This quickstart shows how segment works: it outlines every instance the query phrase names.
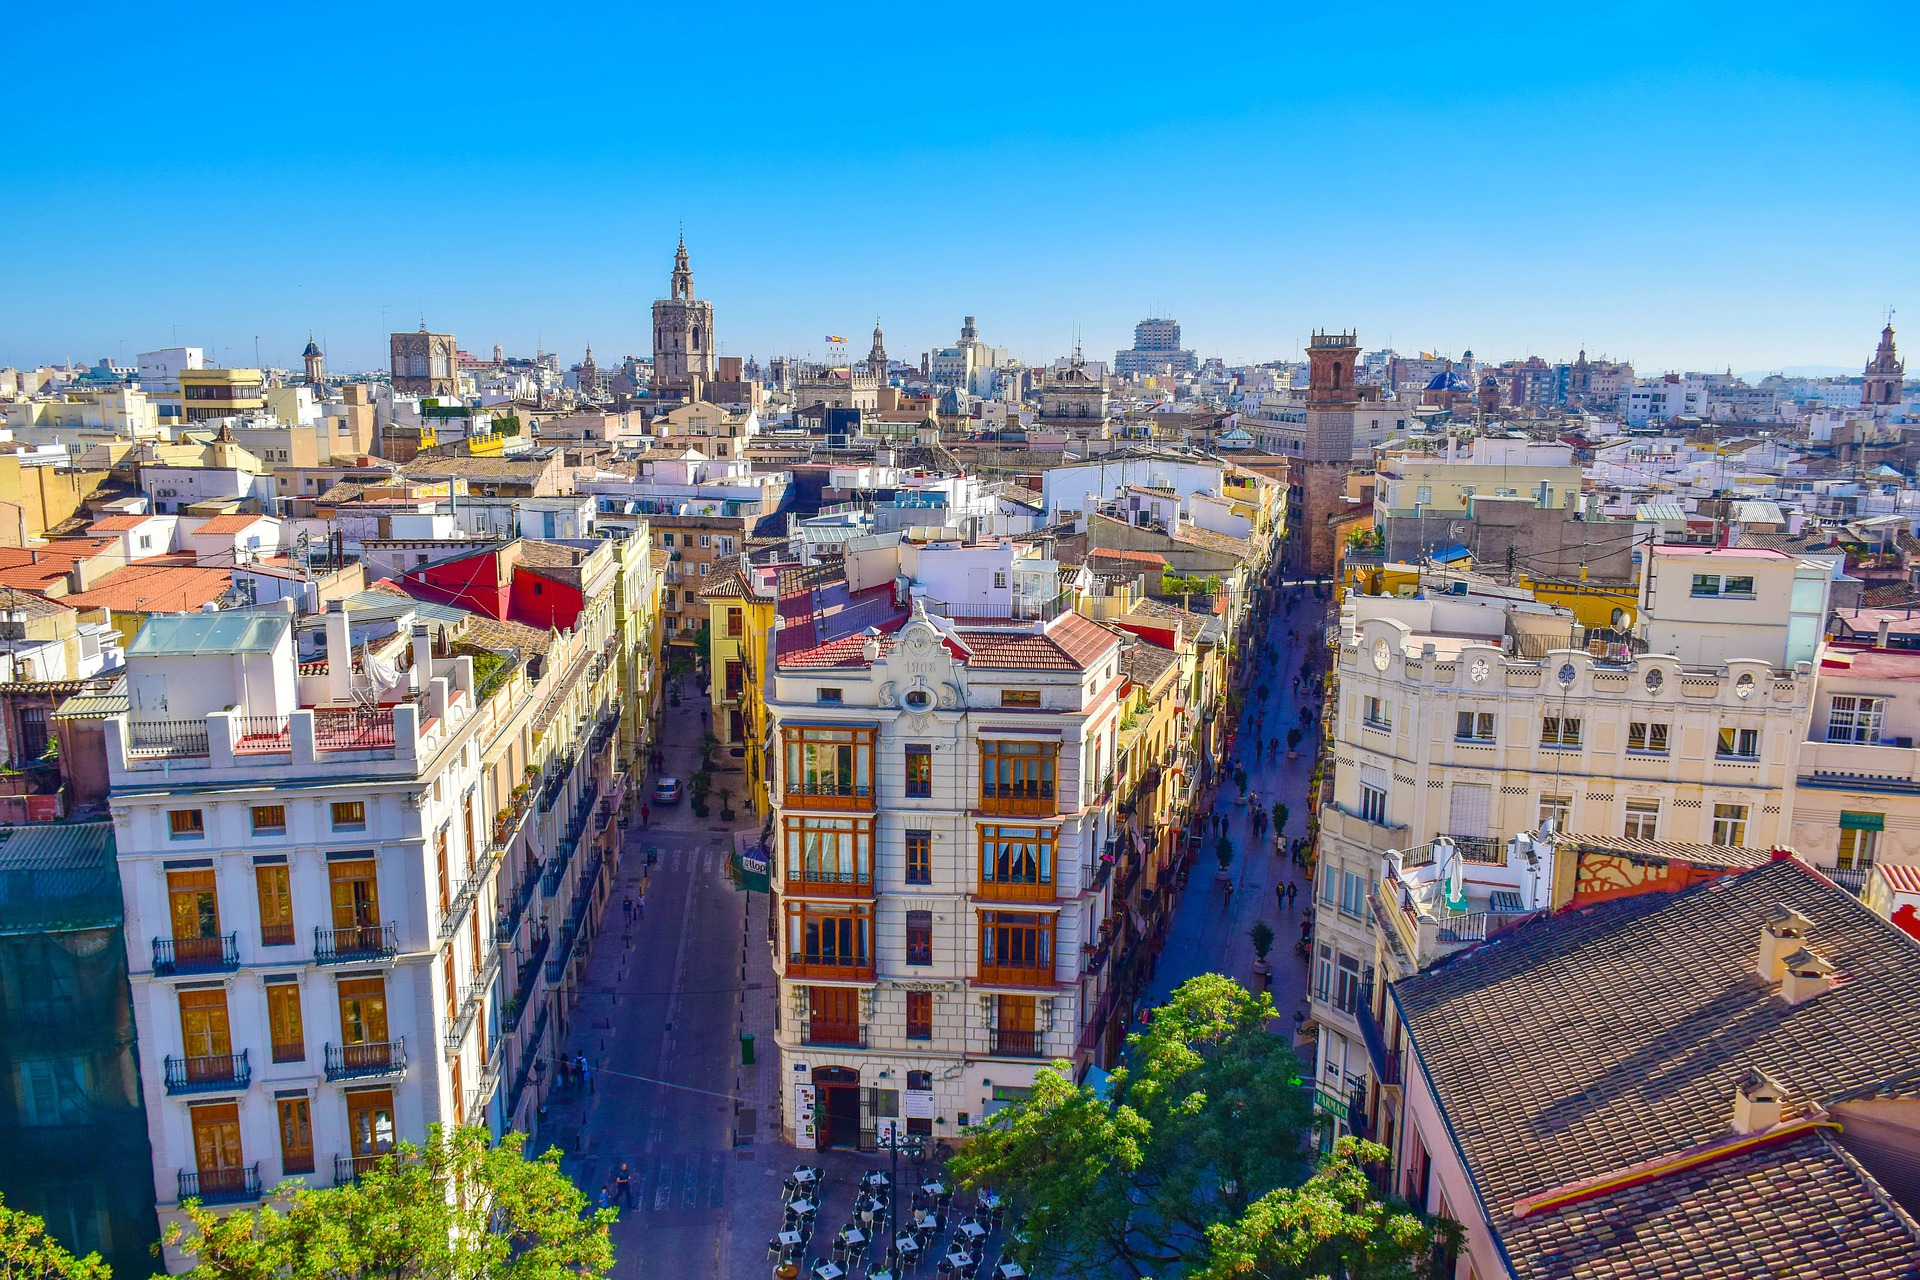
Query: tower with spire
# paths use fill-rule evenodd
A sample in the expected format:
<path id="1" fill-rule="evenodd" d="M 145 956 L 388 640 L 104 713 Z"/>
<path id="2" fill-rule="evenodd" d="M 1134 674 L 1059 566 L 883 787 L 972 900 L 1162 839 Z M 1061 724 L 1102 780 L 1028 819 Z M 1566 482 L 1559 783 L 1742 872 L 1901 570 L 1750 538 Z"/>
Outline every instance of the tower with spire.
<path id="1" fill-rule="evenodd" d="M 871 348 L 866 360 L 866 368 L 878 381 L 885 383 L 888 371 L 888 359 L 879 318 L 876 316 L 876 323 L 873 331 Z"/>
<path id="2" fill-rule="evenodd" d="M 652 385 L 656 394 L 690 399 L 698 397 L 700 385 L 714 380 L 717 364 L 712 302 L 696 299 L 687 249 L 682 235 L 677 246 L 668 297 L 653 302 L 654 355 Z"/>
<path id="3" fill-rule="evenodd" d="M 1890 316 L 1882 331 L 1874 357 L 1865 365 L 1861 402 L 1863 407 L 1884 409 L 1902 403 L 1903 393 L 1904 362 L 1898 358 Z"/>
<path id="4" fill-rule="evenodd" d="M 309 341 L 303 352 L 307 383 L 317 387 L 322 384 L 324 372 L 324 358 L 323 354 L 310 332 Z"/>
<path id="5" fill-rule="evenodd" d="M 586 347 L 584 358 L 577 371 L 577 395 L 582 402 L 590 402 L 597 398 L 597 369 L 590 342 Z"/>

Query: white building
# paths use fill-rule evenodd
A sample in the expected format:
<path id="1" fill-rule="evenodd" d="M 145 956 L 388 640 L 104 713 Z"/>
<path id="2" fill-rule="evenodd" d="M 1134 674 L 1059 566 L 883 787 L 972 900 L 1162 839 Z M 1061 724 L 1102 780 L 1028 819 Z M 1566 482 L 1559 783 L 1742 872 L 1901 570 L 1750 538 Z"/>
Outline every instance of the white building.
<path id="1" fill-rule="evenodd" d="M 775 960 L 781 986 L 782 1133 L 802 1147 L 867 1145 L 893 1127 L 947 1138 L 1027 1092 L 1040 1065 L 1053 1058 L 1083 1059 L 1082 1040 L 1113 976 L 1094 955 L 1094 934 L 1111 908 L 1107 843 L 1114 833 L 1109 778 L 1118 723 L 1120 639 L 1110 629 L 1073 613 L 1030 623 L 966 624 L 928 613 L 924 605 L 890 635 L 803 617 L 777 631 L 764 689 L 776 751 L 773 873 L 778 885 Z"/>
<path id="2" fill-rule="evenodd" d="M 104 721 L 155 1193 L 165 1225 L 189 1195 L 211 1204 L 249 1202 L 290 1176 L 321 1185 L 348 1178 L 400 1138 L 421 1139 L 428 1124 L 478 1117 L 500 1073 L 477 1026 L 499 963 L 479 775 L 472 660 L 434 656 L 424 628 L 355 651 L 343 611 L 327 614 L 328 667 L 321 675 L 300 672 L 289 611 L 154 616 L 127 650 L 130 711 Z"/>
<path id="3" fill-rule="evenodd" d="M 183 370 L 207 368 L 204 349 L 191 347 L 172 347 L 137 354 L 138 374 L 142 388 L 149 392 L 180 392 L 179 373 Z"/>

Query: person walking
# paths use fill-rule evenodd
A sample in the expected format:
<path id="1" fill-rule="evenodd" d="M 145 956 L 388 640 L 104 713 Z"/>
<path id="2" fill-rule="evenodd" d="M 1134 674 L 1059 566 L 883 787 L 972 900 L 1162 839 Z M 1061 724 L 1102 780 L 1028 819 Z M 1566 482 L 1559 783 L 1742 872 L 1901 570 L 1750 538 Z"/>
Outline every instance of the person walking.
<path id="1" fill-rule="evenodd" d="M 1274 889 L 1276 898 L 1277 910 L 1283 910 L 1286 908 L 1288 901 L 1286 890 L 1286 886 L 1276 883 Z"/>
<path id="2" fill-rule="evenodd" d="M 627 1208 L 633 1208 L 632 1179 L 628 1163 L 623 1162 L 620 1166 L 615 1178 L 615 1188 L 617 1196 L 622 1200 Z"/>
<path id="3" fill-rule="evenodd" d="M 609 1188 L 604 1182 L 598 1193 L 596 1208 L 600 1210 L 605 1210 L 612 1207 L 612 1196 Z"/>
<path id="4" fill-rule="evenodd" d="M 1287 904 L 1290 908 L 1297 897 L 1299 889 L 1297 882 L 1289 882 L 1286 887 Z"/>
<path id="5" fill-rule="evenodd" d="M 635 909 L 636 918 L 643 918 L 644 914 L 645 900 L 645 893 L 643 888 L 637 899 Z"/>
<path id="6" fill-rule="evenodd" d="M 643 802 L 641 809 L 641 815 L 643 828 L 650 826 L 650 806 Z"/>
<path id="7" fill-rule="evenodd" d="M 634 905 L 631 896 L 623 897 L 623 911 L 627 925 L 632 925 L 634 914 Z"/>
<path id="8" fill-rule="evenodd" d="M 1223 902 L 1223 910 L 1230 909 L 1231 899 L 1233 895 L 1235 886 L 1232 878 L 1227 878 L 1223 884 L 1224 895 Z"/>

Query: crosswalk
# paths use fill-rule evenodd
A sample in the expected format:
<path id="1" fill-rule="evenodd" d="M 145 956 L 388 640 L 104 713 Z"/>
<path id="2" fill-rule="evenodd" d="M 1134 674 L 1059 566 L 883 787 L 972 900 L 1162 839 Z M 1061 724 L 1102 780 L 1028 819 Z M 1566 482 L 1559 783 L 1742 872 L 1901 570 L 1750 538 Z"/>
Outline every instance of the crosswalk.
<path id="1" fill-rule="evenodd" d="M 626 1213 L 661 1213 L 725 1208 L 726 1153 L 714 1152 L 663 1152 L 629 1157 L 616 1156 L 583 1162 L 573 1176 L 590 1197 L 596 1196 L 601 1184 L 614 1188 L 614 1179 L 623 1158 L 633 1174 L 633 1206 L 630 1210 L 616 1195 L 615 1207 Z"/>

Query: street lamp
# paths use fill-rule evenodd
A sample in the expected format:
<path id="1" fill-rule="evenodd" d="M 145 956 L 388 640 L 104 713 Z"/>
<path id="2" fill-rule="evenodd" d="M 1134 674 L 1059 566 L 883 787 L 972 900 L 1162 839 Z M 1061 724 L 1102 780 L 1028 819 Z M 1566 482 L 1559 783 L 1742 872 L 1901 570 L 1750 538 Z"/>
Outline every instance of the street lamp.
<path id="1" fill-rule="evenodd" d="M 901 1193 L 898 1175 L 898 1160 L 901 1152 L 916 1153 L 920 1148 L 921 1141 L 918 1137 L 904 1134 L 896 1121 L 877 1142 L 879 1149 L 888 1152 L 891 1158 L 889 1200 L 890 1229 L 897 1231 L 900 1220 L 898 1215 Z"/>

